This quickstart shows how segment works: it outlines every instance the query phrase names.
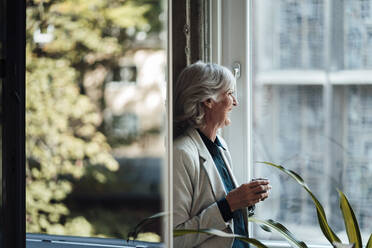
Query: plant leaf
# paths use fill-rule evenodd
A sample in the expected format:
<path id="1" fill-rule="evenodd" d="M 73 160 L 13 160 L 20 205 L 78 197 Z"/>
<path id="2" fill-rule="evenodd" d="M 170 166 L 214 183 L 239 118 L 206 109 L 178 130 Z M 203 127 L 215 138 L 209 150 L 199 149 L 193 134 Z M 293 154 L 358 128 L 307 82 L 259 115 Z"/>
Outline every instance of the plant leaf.
<path id="1" fill-rule="evenodd" d="M 223 231 L 215 229 L 201 229 L 197 230 L 191 229 L 184 229 L 176 230 L 178 229 L 174 230 L 173 231 L 173 236 L 176 237 L 182 236 L 188 234 L 193 234 L 200 233 L 226 238 L 235 238 L 254 245 L 259 248 L 269 248 L 259 241 L 255 239 L 253 239 L 240 235 L 229 233 L 227 233 Z"/>
<path id="2" fill-rule="evenodd" d="M 136 239 L 138 235 L 142 230 L 145 226 L 155 219 L 163 217 L 168 215 L 168 213 L 166 212 L 160 212 L 146 218 L 139 222 L 135 227 L 133 231 L 130 231 L 127 235 L 129 241 L 130 236 L 131 238 L 132 236 L 135 240 Z"/>
<path id="3" fill-rule="evenodd" d="M 265 221 L 266 220 L 263 220 L 257 219 L 253 217 L 249 217 L 248 220 L 249 221 L 257 223 L 257 224 L 266 226 L 269 228 L 271 228 L 279 232 L 292 246 L 302 248 L 307 248 L 307 245 L 302 241 L 297 240 L 291 232 L 285 227 L 281 224 L 270 219 Z"/>
<path id="4" fill-rule="evenodd" d="M 372 234 L 371 234 L 366 246 L 366 248 L 372 248 Z"/>
<path id="5" fill-rule="evenodd" d="M 334 232 L 329 225 L 326 216 L 325 212 L 323 207 L 312 192 L 311 192 L 309 188 L 304 181 L 298 174 L 291 170 L 289 170 L 280 165 L 277 165 L 273 163 L 267 162 L 256 162 L 268 165 L 269 165 L 276 168 L 280 170 L 294 179 L 308 192 L 312 199 L 317 210 L 317 215 L 320 227 L 323 233 L 327 239 L 330 243 L 336 242 L 341 243 L 341 241 Z"/>
<path id="6" fill-rule="evenodd" d="M 338 190 L 340 198 L 340 206 L 344 219 L 346 231 L 349 239 L 349 243 L 353 243 L 355 244 L 355 248 L 362 248 L 362 240 L 358 223 L 353 210 L 347 198 L 344 193 L 340 190 Z"/>
<path id="7" fill-rule="evenodd" d="M 260 225 L 260 226 L 264 231 L 268 232 L 272 232 L 271 228 L 267 226 L 263 225 Z"/>

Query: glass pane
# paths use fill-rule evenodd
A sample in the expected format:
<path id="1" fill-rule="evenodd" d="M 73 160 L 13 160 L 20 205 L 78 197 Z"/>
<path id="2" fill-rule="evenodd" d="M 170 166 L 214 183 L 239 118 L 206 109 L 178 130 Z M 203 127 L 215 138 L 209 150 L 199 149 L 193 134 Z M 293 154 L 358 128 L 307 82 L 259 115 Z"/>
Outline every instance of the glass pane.
<path id="1" fill-rule="evenodd" d="M 339 198 L 336 188 L 341 189 L 349 199 L 359 223 L 364 243 L 368 241 L 371 228 L 372 211 L 370 207 L 372 198 L 371 165 L 372 135 L 371 137 L 372 85 L 368 78 L 361 80 L 359 73 L 350 73 L 356 75 L 344 79 L 347 85 L 336 86 L 324 61 L 330 61 L 332 68 L 331 74 L 346 73 L 343 69 L 348 70 L 371 69 L 372 44 L 369 40 L 372 36 L 370 23 L 372 16 L 372 0 L 348 1 L 328 1 L 315 0 L 303 1 L 283 0 L 275 2 L 265 1 L 254 1 L 255 38 L 254 42 L 253 93 L 253 161 L 268 161 L 280 164 L 300 174 L 324 207 L 331 228 L 344 241 L 348 240 L 345 230 L 343 218 L 339 206 Z M 283 224 L 301 240 L 316 243 L 328 243 L 321 231 L 317 219 L 314 205 L 308 194 L 292 179 L 275 169 L 259 165 L 253 167 L 254 177 L 269 177 L 273 186 L 271 197 L 257 207 L 257 216 L 266 219 L 271 218 Z M 259 239 L 281 239 L 279 235 L 265 232 L 255 226 L 254 233 Z M 331 26 L 326 31 L 324 23 L 324 16 L 330 19 Z M 330 46 L 325 46 L 325 37 L 329 37 Z M 273 70 L 280 70 L 280 73 L 268 74 Z M 315 81 L 319 85 L 308 85 Z M 331 51 L 326 51 L 324 47 L 329 47 Z M 361 81 L 366 85 L 357 85 Z"/>
<path id="2" fill-rule="evenodd" d="M 162 171 L 165 152 L 164 138 L 165 116 L 165 69 L 166 63 L 163 1 L 131 0 L 126 1 L 120 0 L 59 0 L 55 1 L 27 1 L 26 130 L 27 186 L 27 232 L 126 239 L 128 233 L 144 218 L 162 211 Z M 161 241 L 162 227 L 159 220 L 144 230 L 139 239 L 149 241 Z"/>
<path id="3" fill-rule="evenodd" d="M 340 86 L 335 87 L 333 105 L 335 110 L 334 114 L 333 135 L 335 144 L 332 153 L 335 166 L 332 169 L 336 179 L 337 184 L 349 198 L 362 232 L 362 237 L 365 243 L 367 242 L 372 229 L 372 137 L 372 85 Z M 343 223 L 340 221 L 334 225 L 344 231 Z M 335 202 L 333 207 L 337 208 L 337 202 Z"/>
<path id="4" fill-rule="evenodd" d="M 269 0 L 262 0 L 260 1 L 253 1 L 255 24 L 255 43 L 260 44 L 255 51 L 257 55 L 256 61 L 256 65 L 260 71 L 284 69 L 316 69 L 323 68 L 325 59 L 324 54 L 324 43 L 325 39 L 324 34 L 325 28 L 324 19 L 325 1 L 319 0 L 300 1 L 286 0 L 271 1 Z"/>
<path id="5" fill-rule="evenodd" d="M 372 30 L 371 26 L 372 16 L 372 0 L 345 0 L 344 15 L 344 25 L 345 35 L 344 35 L 346 43 L 344 47 L 345 59 L 345 69 L 372 69 L 372 60 L 371 56 L 372 52 Z"/>
<path id="6" fill-rule="evenodd" d="M 313 192 L 322 203 L 328 203 L 329 199 L 328 194 L 324 194 L 335 180 L 327 167 L 324 166 L 325 162 L 324 152 L 329 141 L 324 135 L 325 120 L 322 86 L 259 86 L 255 89 L 254 98 L 254 123 L 253 127 L 254 133 L 253 141 L 254 155 L 254 161 L 267 161 L 277 163 L 297 172 L 310 186 Z M 306 241 L 321 242 L 326 241 L 317 225 L 316 212 L 308 195 L 295 181 L 279 171 L 263 166 L 254 166 L 254 173 L 255 177 L 268 177 L 273 187 L 270 197 L 256 208 L 256 214 L 262 219 L 273 219 L 283 224 L 299 238 Z M 260 239 L 282 239 L 280 235 L 270 234 L 258 228 L 254 230 Z"/>

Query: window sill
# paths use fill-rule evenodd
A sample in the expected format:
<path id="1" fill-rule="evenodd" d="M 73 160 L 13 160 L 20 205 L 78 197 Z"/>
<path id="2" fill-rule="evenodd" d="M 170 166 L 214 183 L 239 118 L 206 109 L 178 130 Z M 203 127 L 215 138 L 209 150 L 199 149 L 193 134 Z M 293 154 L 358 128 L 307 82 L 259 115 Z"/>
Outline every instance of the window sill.
<path id="1" fill-rule="evenodd" d="M 70 236 L 54 235 L 42 234 L 38 234 L 26 233 L 26 248 L 90 248 L 151 248 L 164 248 L 164 245 L 160 243 L 145 242 L 137 241 L 128 241 L 120 239 L 104 238 L 82 237 Z"/>
<path id="2" fill-rule="evenodd" d="M 284 241 L 266 240 L 260 240 L 263 244 L 270 248 L 290 248 L 292 247 L 288 242 Z M 331 245 L 323 244 L 307 244 L 308 248 L 332 248 L 332 246 Z"/>

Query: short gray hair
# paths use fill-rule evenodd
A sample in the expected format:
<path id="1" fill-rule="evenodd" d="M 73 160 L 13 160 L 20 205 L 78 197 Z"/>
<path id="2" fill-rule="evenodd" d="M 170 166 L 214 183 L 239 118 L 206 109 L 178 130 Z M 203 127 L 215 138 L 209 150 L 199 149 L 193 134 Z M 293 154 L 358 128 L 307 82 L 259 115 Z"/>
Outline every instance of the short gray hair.
<path id="1" fill-rule="evenodd" d="M 174 128 L 174 133 L 175 137 L 181 134 L 187 127 L 201 128 L 204 124 L 204 109 L 203 102 L 209 99 L 212 99 L 217 102 L 219 101 L 218 97 L 220 93 L 235 88 L 236 81 L 230 70 L 226 67 L 211 63 L 206 63 L 199 61 L 184 69 L 179 76 L 173 90 Z"/>

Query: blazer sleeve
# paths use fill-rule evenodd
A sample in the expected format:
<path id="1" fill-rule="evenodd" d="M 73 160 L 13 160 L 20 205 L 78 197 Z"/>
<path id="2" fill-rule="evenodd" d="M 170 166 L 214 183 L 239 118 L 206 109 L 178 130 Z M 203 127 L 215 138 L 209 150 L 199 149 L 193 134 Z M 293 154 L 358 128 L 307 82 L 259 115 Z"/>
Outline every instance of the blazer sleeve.
<path id="1" fill-rule="evenodd" d="M 230 223 L 225 223 L 218 207 L 217 202 L 211 204 L 205 208 L 198 214 L 194 216 L 191 216 L 193 200 L 194 200 L 194 184 L 199 174 L 199 156 L 192 155 L 184 150 L 174 149 L 173 158 L 174 163 L 173 172 L 173 221 L 175 229 L 192 229 L 196 230 L 200 229 L 211 228 L 222 230 L 226 229 Z M 174 239 L 174 245 L 179 248 L 186 247 L 192 247 L 197 246 L 209 238 L 210 236 L 203 234 L 187 234 L 182 236 L 181 236 Z"/>

